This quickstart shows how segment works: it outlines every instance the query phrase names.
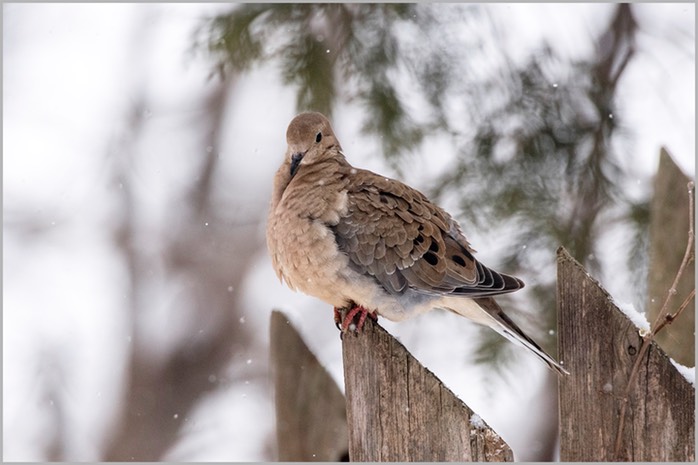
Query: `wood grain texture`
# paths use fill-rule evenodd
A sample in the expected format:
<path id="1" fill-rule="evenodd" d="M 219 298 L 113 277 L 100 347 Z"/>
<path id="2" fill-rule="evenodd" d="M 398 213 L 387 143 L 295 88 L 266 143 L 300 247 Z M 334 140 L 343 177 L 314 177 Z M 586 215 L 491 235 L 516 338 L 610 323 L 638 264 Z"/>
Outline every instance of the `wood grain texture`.
<path id="1" fill-rule="evenodd" d="M 279 461 L 340 461 L 347 458 L 348 440 L 345 400 L 338 386 L 310 351 L 286 316 L 282 312 L 274 311 L 271 318 L 271 352 L 275 397 L 278 457 Z"/>
<path id="2" fill-rule="evenodd" d="M 653 323 L 664 302 L 682 261 L 686 246 L 689 223 L 689 204 L 687 184 L 690 180 L 679 168 L 666 150 L 662 148 L 657 174 L 654 180 L 654 194 L 650 205 L 648 295 L 648 320 Z M 657 334 L 656 341 L 669 356 L 685 366 L 695 366 L 695 334 L 695 312 L 686 310 L 676 321 Z M 695 266 L 687 266 L 679 282 L 669 310 L 673 312 L 695 287 Z"/>
<path id="3" fill-rule="evenodd" d="M 667 356 L 656 344 L 652 343 L 629 395 L 620 457 L 613 456 L 621 405 L 631 370 L 642 343 L 638 330 L 614 304 L 611 296 L 561 247 L 557 254 L 558 272 L 557 301 L 560 358 L 571 374 L 559 380 L 560 393 L 561 461 L 695 461 L 695 391 L 692 385 L 678 373 Z"/>
<path id="4" fill-rule="evenodd" d="M 394 338 L 376 323 L 367 318 L 363 333 L 359 335 L 348 334 L 343 337 L 343 354 L 349 428 L 349 454 L 351 461 L 474 461 L 489 462 L 514 460 L 510 448 L 494 431 L 482 422 L 479 427 L 470 423 L 474 413 L 421 364 Z"/>

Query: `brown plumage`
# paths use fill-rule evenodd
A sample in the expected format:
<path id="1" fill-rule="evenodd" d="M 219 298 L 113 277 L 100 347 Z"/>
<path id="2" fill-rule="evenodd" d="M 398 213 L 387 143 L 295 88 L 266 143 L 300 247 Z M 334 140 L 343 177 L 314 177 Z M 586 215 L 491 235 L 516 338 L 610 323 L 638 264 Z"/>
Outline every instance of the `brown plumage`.
<path id="1" fill-rule="evenodd" d="M 291 122 L 287 131 L 288 151 L 275 177 L 267 228 L 267 242 L 276 274 L 290 287 L 321 299 L 337 308 L 347 308 L 358 305 L 394 321 L 405 319 L 435 308 L 444 308 L 491 327 L 510 339 L 528 348 L 559 373 L 565 371 L 504 314 L 491 296 L 515 291 L 523 287 L 523 282 L 517 278 L 491 270 L 479 262 L 457 223 L 447 213 L 416 190 L 396 180 L 353 167 L 348 163 L 328 120 L 320 113 L 309 112 L 298 115 Z"/>

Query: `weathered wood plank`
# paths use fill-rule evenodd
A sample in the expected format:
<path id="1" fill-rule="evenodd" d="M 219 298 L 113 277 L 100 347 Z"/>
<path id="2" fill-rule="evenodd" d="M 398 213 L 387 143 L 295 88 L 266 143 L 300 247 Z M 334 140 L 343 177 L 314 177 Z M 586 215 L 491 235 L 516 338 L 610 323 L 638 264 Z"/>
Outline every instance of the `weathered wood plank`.
<path id="1" fill-rule="evenodd" d="M 272 365 L 275 394 L 278 457 L 280 461 L 341 461 L 347 458 L 348 440 L 345 399 L 335 382 L 313 355 L 286 316 L 282 312 L 274 311 L 271 318 L 270 336 Z"/>
<path id="2" fill-rule="evenodd" d="M 349 454 L 351 461 L 513 461 L 513 455 L 507 444 L 404 348 L 397 340 L 371 319 L 367 319 L 363 333 L 357 336 L 348 333 L 343 339 L 343 354 L 349 428 Z"/>
<path id="3" fill-rule="evenodd" d="M 658 170 L 654 182 L 654 194 L 650 205 L 648 295 L 648 321 L 653 322 L 661 309 L 682 261 L 686 246 L 689 226 L 689 199 L 686 185 L 691 180 L 679 168 L 666 150 L 662 147 Z M 665 328 L 657 334 L 656 341 L 668 355 L 685 366 L 695 366 L 694 345 L 695 331 L 695 312 L 684 311 L 677 322 Z M 695 267 L 689 266 L 685 270 L 677 285 L 673 301 L 672 312 L 684 300 L 695 287 Z"/>
<path id="4" fill-rule="evenodd" d="M 619 415 L 629 376 L 642 342 L 637 329 L 614 304 L 610 295 L 561 247 L 557 254 L 558 272 L 557 297 L 560 358 L 572 374 L 559 379 L 560 399 L 561 461 L 695 461 L 695 403 L 693 386 L 679 374 L 663 351 L 653 342 L 645 356 L 647 361 L 641 364 L 639 373 L 629 393 L 620 456 L 614 456 L 615 441 L 619 423 Z"/>

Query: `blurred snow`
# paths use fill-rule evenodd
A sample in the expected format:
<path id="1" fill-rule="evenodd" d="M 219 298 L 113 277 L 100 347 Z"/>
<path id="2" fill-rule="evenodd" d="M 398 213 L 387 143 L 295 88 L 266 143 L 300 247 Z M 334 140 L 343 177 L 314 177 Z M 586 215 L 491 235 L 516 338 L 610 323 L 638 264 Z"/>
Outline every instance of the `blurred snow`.
<path id="1" fill-rule="evenodd" d="M 106 155 L 117 146 L 128 108 L 139 95 L 149 96 L 144 113 L 151 127 L 140 142 L 135 188 L 144 195 L 138 214 L 153 232 L 163 227 L 172 192 L 187 179 L 198 159 L 190 154 L 206 150 L 199 141 L 179 132 L 183 120 L 195 125 L 198 114 L 181 115 L 181 111 L 197 104 L 208 89 L 209 64 L 190 55 L 192 35 L 204 15 L 229 8 L 224 4 L 4 4 L 3 9 L 3 269 L 3 406 L 3 458 L 7 461 L 43 461 L 56 433 L 64 437 L 65 455 L 72 461 L 98 461 L 123 393 L 123 371 L 131 340 L 130 327 L 125 317 L 127 277 L 109 236 L 115 209 L 108 191 L 115 188 L 108 172 Z M 640 49 L 625 77 L 619 100 L 624 126 L 635 138 L 634 147 L 623 149 L 625 164 L 636 171 L 642 188 L 657 166 L 659 146 L 665 145 L 688 176 L 695 174 L 695 49 L 679 50 L 672 44 L 695 31 L 695 4 L 637 4 L 636 9 L 642 31 Z M 434 312 L 400 324 L 380 322 L 511 445 L 519 461 L 534 458 L 540 418 L 551 408 L 541 396 L 552 379 L 547 367 L 523 353 L 508 375 L 499 378 L 472 364 L 477 329 L 469 322 L 447 312 Z M 272 65 L 258 68 L 235 81 L 220 156 L 230 186 L 225 195 L 245 197 L 247 207 L 240 216 L 265 215 L 273 175 L 285 149 L 284 129 L 295 112 L 293 90 L 282 88 Z M 273 405 L 260 380 L 250 378 L 249 383 L 222 383 L 187 416 L 172 417 L 184 423 L 180 439 L 165 459 L 188 461 L 260 461 L 270 458 L 269 434 L 273 434 Z M 261 250 L 250 267 L 242 289 L 235 289 L 246 311 L 242 321 L 263 347 L 268 347 L 270 311 L 276 307 L 285 311 L 343 391 L 340 341 L 327 305 L 281 286 L 272 270 L 265 250 Z M 573 57 L 591 53 L 589 35 L 604 25 L 610 6 L 598 4 L 495 4 L 487 7 L 490 15 L 497 17 L 511 55 L 522 58 L 544 37 Z M 349 160 L 356 165 L 393 176 L 381 157 L 378 144 L 361 136 L 358 109 L 348 103 L 338 108 L 333 123 Z M 450 147 L 436 139 L 403 173 L 405 180 L 421 189 L 449 163 Z M 496 262 L 496 247 L 483 232 L 466 231 L 484 263 Z M 47 219 L 23 235 L 7 226 L 29 212 Z M 602 284 L 621 302 L 635 299 L 616 276 L 603 277 Z M 620 232 L 607 241 L 605 262 L 613 263 L 625 239 Z M 168 317 L 169 302 L 161 300 L 152 317 L 152 326 Z M 244 354 L 253 367 L 266 364 L 267 353 Z M 153 330 L 153 346 L 166 347 L 168 336 Z M 168 164 L 160 158 L 148 154 L 167 154 Z"/>
<path id="2" fill-rule="evenodd" d="M 230 385 L 226 390 L 219 390 L 204 398 L 196 410 L 190 417 L 181 419 L 183 423 L 180 440 L 162 460 L 171 462 L 236 462 L 259 461 L 268 454 L 267 449 L 272 445 L 267 443 L 264 433 L 275 430 L 273 405 L 255 383 Z"/>

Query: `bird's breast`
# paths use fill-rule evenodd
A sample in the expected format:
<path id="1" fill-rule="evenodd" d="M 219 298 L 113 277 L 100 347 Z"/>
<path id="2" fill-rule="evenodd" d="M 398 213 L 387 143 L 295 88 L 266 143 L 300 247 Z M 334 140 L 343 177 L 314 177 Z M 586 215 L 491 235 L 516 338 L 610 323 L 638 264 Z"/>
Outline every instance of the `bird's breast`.
<path id="1" fill-rule="evenodd" d="M 302 191 L 294 189 L 287 189 L 280 201 L 270 213 L 267 229 L 267 241 L 274 268 L 278 276 L 290 287 L 318 298 L 335 306 L 341 307 L 347 303 L 342 291 L 344 280 L 341 270 L 348 268 L 348 257 L 338 249 L 335 238 L 329 226 L 337 223 L 347 207 L 347 193 L 338 189 L 331 190 L 331 186 L 318 186 L 326 189 L 315 189 L 307 188 Z M 295 187 L 291 184 L 289 188 Z"/>

